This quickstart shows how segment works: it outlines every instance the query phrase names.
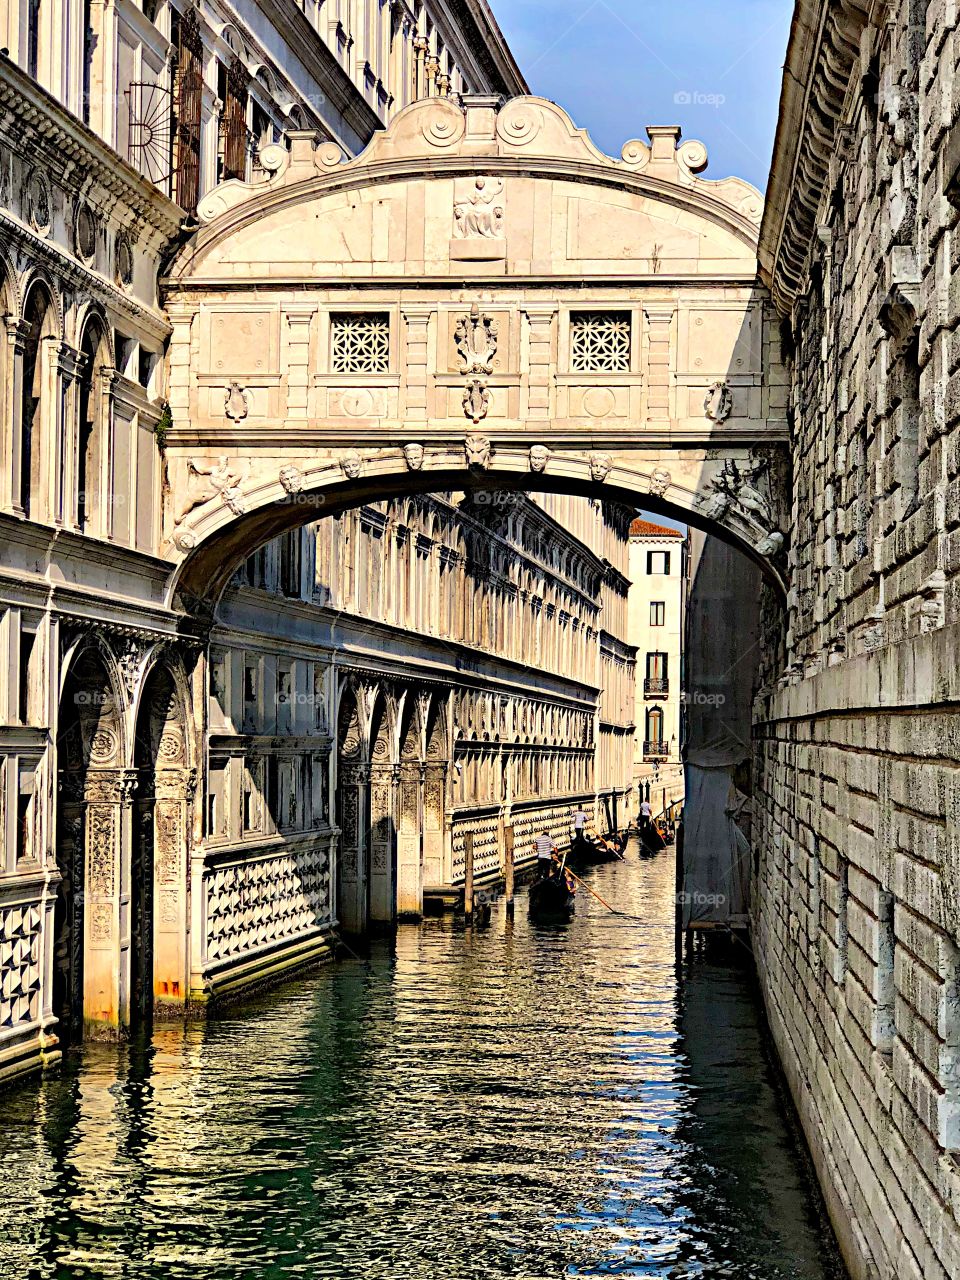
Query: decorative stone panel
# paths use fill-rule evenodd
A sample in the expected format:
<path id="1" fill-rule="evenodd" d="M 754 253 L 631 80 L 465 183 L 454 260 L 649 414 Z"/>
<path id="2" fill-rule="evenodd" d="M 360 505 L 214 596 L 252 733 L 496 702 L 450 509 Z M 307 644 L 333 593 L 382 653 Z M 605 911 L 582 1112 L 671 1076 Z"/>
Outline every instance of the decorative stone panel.
<path id="1" fill-rule="evenodd" d="M 205 887 L 207 958 L 212 963 L 218 963 L 310 934 L 321 924 L 331 922 L 333 917 L 329 851 L 324 848 L 313 846 L 293 851 L 214 868 L 207 873 Z"/>
<path id="2" fill-rule="evenodd" d="M 0 907 L 0 1030 L 36 1022 L 39 1016 L 39 1007 L 41 983 L 41 911 L 36 905 Z"/>

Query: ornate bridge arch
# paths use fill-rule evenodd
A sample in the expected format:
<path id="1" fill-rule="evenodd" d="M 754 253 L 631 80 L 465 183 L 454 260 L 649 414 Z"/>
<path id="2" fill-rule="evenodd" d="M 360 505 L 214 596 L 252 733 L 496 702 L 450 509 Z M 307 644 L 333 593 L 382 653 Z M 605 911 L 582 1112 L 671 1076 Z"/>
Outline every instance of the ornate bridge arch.
<path id="1" fill-rule="evenodd" d="M 166 280 L 167 309 L 175 330 L 171 375 L 171 419 L 164 436 L 170 486 L 164 517 L 164 550 L 172 565 L 171 592 L 186 600 L 215 596 L 245 554 L 287 528 L 364 501 L 412 492 L 524 488 L 590 493 L 680 515 L 743 547 L 781 587 L 786 517 L 786 384 L 776 353 L 778 330 L 755 268 L 761 197 L 741 180 L 704 181 L 705 149 L 672 128 L 649 128 L 649 143 L 629 142 L 617 161 L 603 155 L 558 107 L 544 100 L 470 98 L 461 106 L 437 98 L 408 107 L 357 159 L 344 164 L 336 148 L 302 132 L 262 153 L 265 181 L 223 183 L 201 202 L 202 228 Z"/>

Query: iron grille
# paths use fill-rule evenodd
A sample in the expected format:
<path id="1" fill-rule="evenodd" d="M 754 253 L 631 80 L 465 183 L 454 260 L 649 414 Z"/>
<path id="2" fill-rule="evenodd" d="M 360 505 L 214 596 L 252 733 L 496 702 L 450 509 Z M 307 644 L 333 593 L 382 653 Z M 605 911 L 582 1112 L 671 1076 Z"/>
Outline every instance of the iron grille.
<path id="1" fill-rule="evenodd" d="M 159 82 L 131 82 L 125 93 L 128 103 L 128 160 L 142 175 L 157 186 L 164 187 L 168 183 L 171 172 L 172 130 L 172 95 L 170 89 Z"/>
<path id="2" fill-rule="evenodd" d="M 195 212 L 200 197 L 200 165 L 203 80 L 202 76 L 203 46 L 197 11 L 189 8 L 179 19 L 177 33 L 177 64 L 174 95 L 174 162 L 175 166 L 174 197 L 179 205 L 189 213 Z"/>

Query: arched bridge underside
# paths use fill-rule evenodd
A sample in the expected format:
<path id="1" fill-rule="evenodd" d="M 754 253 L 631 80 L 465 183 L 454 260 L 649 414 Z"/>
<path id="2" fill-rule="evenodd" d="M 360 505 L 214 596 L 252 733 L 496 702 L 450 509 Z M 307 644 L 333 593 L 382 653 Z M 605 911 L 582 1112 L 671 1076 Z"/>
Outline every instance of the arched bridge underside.
<path id="1" fill-rule="evenodd" d="M 221 184 L 200 205 L 201 229 L 174 263 L 164 291 L 172 325 L 170 419 L 163 430 L 168 482 L 164 514 L 164 550 L 172 565 L 169 597 L 189 606 L 214 599 L 246 554 L 287 528 L 371 499 L 419 491 L 536 488 L 592 494 L 680 516 L 744 549 L 781 588 L 786 523 L 786 380 L 778 363 L 778 327 L 755 272 L 760 195 L 741 180 L 704 181 L 705 150 L 672 128 L 649 128 L 649 142 L 629 142 L 618 161 L 603 155 L 559 108 L 543 99 L 433 101 L 409 107 L 352 162 L 306 132 L 262 151 L 263 181 Z"/>

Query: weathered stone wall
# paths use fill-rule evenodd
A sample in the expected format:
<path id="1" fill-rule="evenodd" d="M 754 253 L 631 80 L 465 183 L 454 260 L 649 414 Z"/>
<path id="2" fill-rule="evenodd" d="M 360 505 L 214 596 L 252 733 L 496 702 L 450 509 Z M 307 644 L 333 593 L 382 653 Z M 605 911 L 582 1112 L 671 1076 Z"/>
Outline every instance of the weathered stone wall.
<path id="1" fill-rule="evenodd" d="M 957 804 L 960 754 L 957 647 L 960 631 L 960 426 L 956 210 L 949 193 L 956 156 L 957 5 L 940 2 L 864 6 L 800 2 L 797 7 L 761 249 L 764 270 L 784 319 L 783 342 L 791 373 L 794 475 L 785 666 L 757 702 L 758 876 L 754 900 L 755 942 L 772 1026 L 851 1271 L 855 1277 L 939 1280 L 960 1275 L 960 1126 Z"/>

